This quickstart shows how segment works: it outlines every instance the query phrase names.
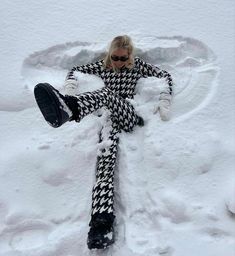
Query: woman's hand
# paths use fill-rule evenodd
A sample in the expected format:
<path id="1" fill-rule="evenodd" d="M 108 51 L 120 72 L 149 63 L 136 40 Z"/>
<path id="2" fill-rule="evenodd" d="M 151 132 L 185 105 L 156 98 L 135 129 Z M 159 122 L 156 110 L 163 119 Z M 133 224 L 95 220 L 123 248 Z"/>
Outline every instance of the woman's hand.
<path id="1" fill-rule="evenodd" d="M 161 93 L 160 95 L 159 102 L 156 108 L 155 109 L 154 113 L 160 112 L 159 113 L 162 121 L 169 121 L 170 119 L 171 109 L 171 104 L 172 96 L 168 93 Z"/>
<path id="2" fill-rule="evenodd" d="M 68 95 L 74 96 L 77 92 L 78 87 L 78 83 L 77 81 L 72 79 L 69 79 L 65 81 L 64 86 L 65 94 Z"/>
<path id="3" fill-rule="evenodd" d="M 158 104 L 156 108 L 155 109 L 154 113 L 156 114 L 158 111 L 160 115 L 162 121 L 169 121 L 170 119 L 170 107 L 171 105 L 170 100 L 166 99 L 160 99 Z"/>

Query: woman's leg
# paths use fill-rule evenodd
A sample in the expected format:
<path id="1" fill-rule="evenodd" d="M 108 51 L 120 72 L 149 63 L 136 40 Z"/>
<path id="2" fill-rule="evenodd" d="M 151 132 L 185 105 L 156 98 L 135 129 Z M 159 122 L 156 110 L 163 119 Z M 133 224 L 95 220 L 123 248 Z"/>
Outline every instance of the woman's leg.
<path id="1" fill-rule="evenodd" d="M 76 97 L 71 96 L 67 96 L 65 101 L 74 114 L 74 120 L 78 122 L 84 117 L 89 114 L 103 107 L 105 107 L 111 112 L 111 116 L 114 123 L 118 125 L 120 129 L 128 132 L 132 130 L 135 125 L 139 124 L 140 118 L 136 113 L 133 106 L 129 102 L 107 88 L 102 88 L 102 89 L 77 95 Z"/>
<path id="2" fill-rule="evenodd" d="M 90 249 L 95 248 L 103 248 L 114 242 L 113 235 L 114 207 L 113 208 L 114 186 L 113 182 L 114 176 L 114 170 L 116 162 L 118 143 L 118 134 L 123 130 L 127 132 L 131 132 L 136 124 L 143 125 L 143 121 L 136 113 L 133 106 L 127 101 L 107 88 L 102 88 L 102 89 L 77 95 L 76 97 L 72 96 L 63 96 L 54 88 L 47 84 L 40 84 L 35 91 L 35 96 L 42 112 L 45 118 L 53 127 L 59 127 L 63 122 L 59 121 L 53 126 L 52 123 L 57 115 L 61 110 L 67 114 L 65 119 L 70 120 L 74 120 L 78 122 L 87 115 L 105 106 L 111 113 L 111 128 L 107 138 L 104 138 L 104 133 L 102 133 L 103 140 L 108 138 L 109 146 L 103 150 L 101 154 L 98 158 L 97 164 L 96 183 L 93 189 L 92 200 L 92 211 L 90 224 L 91 228 L 88 234 L 88 246 Z M 66 107 L 68 107 L 72 115 L 67 111 Z"/>
<path id="3" fill-rule="evenodd" d="M 114 215 L 113 200 L 113 195 L 114 195 L 113 191 L 114 189 L 113 184 L 114 170 L 116 163 L 116 159 L 117 155 L 119 138 L 116 128 L 112 128 L 109 134 L 104 135 L 104 134 L 101 130 L 101 143 L 106 143 L 108 146 L 101 151 L 97 159 L 96 179 L 96 183 L 93 189 L 92 200 L 92 217 L 104 213 Z"/>
<path id="4" fill-rule="evenodd" d="M 136 124 L 143 125 L 139 116 L 135 112 L 134 107 L 127 101 L 118 95 L 114 93 L 109 89 L 105 87 L 99 90 L 92 92 L 83 93 L 76 96 L 63 95 L 57 90 L 49 84 L 45 83 L 40 83 L 35 86 L 34 90 L 35 98 L 42 113 L 46 121 L 52 126 L 56 128 L 61 126 L 64 122 L 74 120 L 78 122 L 84 117 L 89 114 L 105 106 L 110 111 L 112 115 L 114 120 L 119 124 L 120 128 L 125 131 L 131 131 Z"/>
<path id="5" fill-rule="evenodd" d="M 112 126 L 107 133 L 107 127 L 103 128 L 100 135 L 100 143 L 104 143 L 109 145 L 102 149 L 97 159 L 96 182 L 93 188 L 92 199 L 92 206 L 90 226 L 90 230 L 88 234 L 88 241 L 87 241 L 89 249 L 96 248 L 104 248 L 114 242 L 113 231 L 113 223 L 115 218 L 114 211 L 114 169 L 115 169 L 119 137 L 118 139 L 119 130 L 116 123 L 112 123 Z"/>

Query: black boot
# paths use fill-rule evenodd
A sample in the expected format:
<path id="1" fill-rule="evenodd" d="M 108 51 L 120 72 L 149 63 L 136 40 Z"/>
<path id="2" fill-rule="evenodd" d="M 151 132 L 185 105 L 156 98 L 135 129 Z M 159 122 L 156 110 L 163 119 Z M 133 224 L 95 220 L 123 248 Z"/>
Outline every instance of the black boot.
<path id="1" fill-rule="evenodd" d="M 87 244 L 89 249 L 104 249 L 110 245 L 114 243 L 114 236 L 113 223 L 108 221 L 106 218 L 96 218 L 96 220 L 91 221 L 90 224 L 90 230 L 88 234 Z"/>
<path id="2" fill-rule="evenodd" d="M 35 86 L 34 91 L 35 98 L 38 105 L 45 119 L 51 126 L 55 128 L 59 127 L 66 122 L 72 119 L 73 119 L 73 114 L 67 103 L 69 100 L 68 95 L 67 98 L 61 94 L 60 94 L 58 90 L 57 90 L 49 84 L 47 83 L 40 83 Z"/>

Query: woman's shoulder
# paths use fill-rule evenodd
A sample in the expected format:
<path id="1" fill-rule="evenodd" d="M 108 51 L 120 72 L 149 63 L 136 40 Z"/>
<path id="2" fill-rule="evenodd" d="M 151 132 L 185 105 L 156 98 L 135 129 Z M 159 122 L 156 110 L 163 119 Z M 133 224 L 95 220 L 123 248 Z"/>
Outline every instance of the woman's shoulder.
<path id="1" fill-rule="evenodd" d="M 99 69 L 103 67 L 104 61 L 103 59 L 98 59 L 100 60 L 96 60 L 89 63 L 87 65 L 92 67 L 95 68 Z"/>
<path id="2" fill-rule="evenodd" d="M 134 57 L 134 62 L 138 64 L 139 63 L 143 63 L 144 61 L 141 57 L 137 56 Z"/>
<path id="3" fill-rule="evenodd" d="M 94 65 L 97 65 L 102 66 L 104 63 L 104 59 L 100 59 L 98 60 L 93 62 Z"/>
<path id="4" fill-rule="evenodd" d="M 144 62 L 139 56 L 135 56 L 134 59 L 134 63 L 135 67 L 140 68 L 143 66 Z"/>

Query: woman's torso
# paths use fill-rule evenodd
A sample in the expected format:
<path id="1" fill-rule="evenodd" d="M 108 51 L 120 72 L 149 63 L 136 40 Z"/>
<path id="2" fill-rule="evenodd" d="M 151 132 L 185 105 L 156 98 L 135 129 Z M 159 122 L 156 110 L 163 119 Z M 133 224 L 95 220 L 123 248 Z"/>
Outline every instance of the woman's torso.
<path id="1" fill-rule="evenodd" d="M 106 68 L 102 65 L 99 74 L 105 85 L 107 87 L 119 95 L 124 98 L 133 98 L 134 95 L 137 82 L 141 77 L 141 75 L 136 65 L 134 64 L 133 68 L 129 69 L 125 67 L 123 68 L 118 72 L 113 71 L 112 69 Z M 103 65 L 103 61 L 101 61 L 102 63 Z"/>

